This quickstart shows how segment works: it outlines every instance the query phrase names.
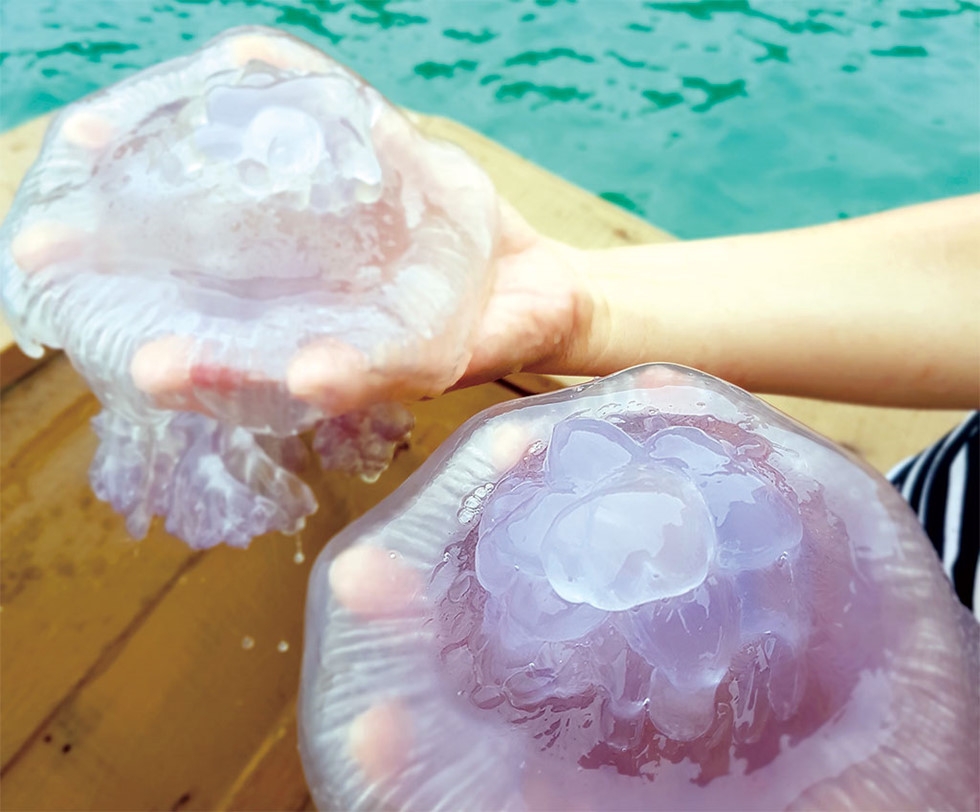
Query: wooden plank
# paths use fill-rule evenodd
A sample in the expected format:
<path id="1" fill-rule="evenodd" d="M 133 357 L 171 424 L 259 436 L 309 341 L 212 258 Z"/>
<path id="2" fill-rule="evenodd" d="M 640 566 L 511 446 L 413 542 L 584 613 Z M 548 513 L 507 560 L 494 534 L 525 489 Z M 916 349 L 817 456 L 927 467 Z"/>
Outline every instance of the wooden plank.
<path id="1" fill-rule="evenodd" d="M 232 812 L 262 812 L 266 810 L 302 810 L 311 807 L 311 797 L 302 779 L 302 771 L 297 750 L 298 733 L 295 702 L 291 702 L 263 744 L 261 749 L 255 753 L 227 794 L 216 806 L 216 810 Z"/>
<path id="2" fill-rule="evenodd" d="M 802 398 L 761 394 L 762 399 L 817 432 L 833 440 L 865 460 L 880 472 L 886 473 L 899 462 L 929 446 L 962 421 L 969 413 L 961 410 L 919 410 L 877 407 L 838 403 Z M 588 378 L 520 374 L 509 376 L 506 380 L 524 392 L 531 394 L 552 391 L 581 383 Z"/>
<path id="3" fill-rule="evenodd" d="M 93 671 L 143 612 L 155 602 L 193 557 L 187 547 L 156 529 L 142 546 L 126 539 L 120 518 L 92 495 L 86 472 L 97 442 L 87 423 L 99 406 L 63 356 L 57 359 L 40 375 L 30 378 L 4 397 L 0 421 L 3 466 L 0 488 L 3 522 L 0 556 L 0 598 L 3 608 L 0 702 L 3 708 L 0 730 L 0 763 L 6 766 L 70 690 Z"/>
<path id="4" fill-rule="evenodd" d="M 763 399 L 818 432 L 830 438 L 865 460 L 880 472 L 885 473 L 901 461 L 934 443 L 966 417 L 968 412 L 956 410 L 918 410 L 876 407 L 826 402 L 802 398 L 764 395 Z"/>
<path id="5" fill-rule="evenodd" d="M 4 156 L 0 164 L 0 219 L 6 217 L 17 189 L 23 177 L 39 152 L 44 133 L 50 120 L 50 115 L 38 117 L 0 134 L 0 155 Z"/>
<path id="6" fill-rule="evenodd" d="M 294 563 L 297 541 L 274 533 L 255 541 L 247 552 L 223 547 L 195 555 L 158 531 L 140 545 L 126 540 L 120 521 L 98 503 L 85 504 L 85 470 L 93 439 L 82 414 L 56 418 L 58 437 L 45 446 L 27 443 L 13 461 L 30 457 L 32 476 L 10 485 L 20 490 L 12 527 L 18 530 L 8 544 L 6 514 L 1 569 L 7 574 L 9 559 L 35 562 L 37 577 L 21 580 L 5 602 L 3 614 L 3 730 L 8 752 L 2 776 L 5 809 L 214 809 L 237 786 L 236 805 L 248 806 L 248 790 L 268 792 L 269 786 L 250 774 L 249 765 L 268 767 L 269 738 L 279 738 L 297 691 L 303 606 L 308 567 L 327 539 L 401 483 L 467 416 L 515 395 L 497 384 L 457 392 L 417 406 L 418 427 L 409 446 L 377 484 L 369 485 L 334 474 L 310 473 L 321 507 L 298 538 L 305 561 Z M 304 805 L 306 795 L 293 740 L 282 749 L 276 790 Z M 23 399 L 44 397 L 43 387 L 16 386 L 4 399 L 18 415 L 31 411 Z M 35 376 L 53 379 L 61 364 L 54 363 Z M 4 488 L 19 468 L 4 466 Z M 52 425 L 43 420 L 38 431 L 49 433 Z M 47 680 L 47 674 L 65 674 L 65 680 Z M 50 479 L 52 490 L 36 490 Z"/>
<path id="7" fill-rule="evenodd" d="M 543 233 L 579 247 L 593 249 L 634 244 L 672 241 L 676 239 L 664 231 L 517 155 L 496 142 L 451 119 L 433 116 L 413 116 L 424 133 L 461 145 L 486 171 L 502 195 L 521 212 L 533 226 Z"/>

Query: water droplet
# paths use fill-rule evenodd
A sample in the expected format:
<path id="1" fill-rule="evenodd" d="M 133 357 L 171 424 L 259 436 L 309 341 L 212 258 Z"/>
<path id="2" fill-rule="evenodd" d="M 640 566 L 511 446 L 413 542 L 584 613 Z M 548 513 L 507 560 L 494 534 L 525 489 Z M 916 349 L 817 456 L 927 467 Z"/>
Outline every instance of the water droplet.
<path id="1" fill-rule="evenodd" d="M 305 555 L 302 548 L 302 543 L 301 539 L 297 537 L 296 542 L 295 552 L 293 558 L 293 562 L 298 565 L 304 563 L 305 559 Z"/>
<path id="2" fill-rule="evenodd" d="M 397 558 L 397 553 L 393 551 L 389 553 L 389 558 L 393 560 Z"/>
<path id="3" fill-rule="evenodd" d="M 457 517 L 462 523 L 467 523 L 481 514 L 485 501 L 494 489 L 495 483 L 484 483 L 473 490 L 463 498 L 461 510 L 457 513 Z"/>
<path id="4" fill-rule="evenodd" d="M 282 639 L 277 645 L 277 651 L 281 653 L 287 652 L 289 648 L 288 642 Z"/>
<path id="5" fill-rule="evenodd" d="M 241 642 L 242 649 L 249 650 L 253 648 L 255 644 L 255 639 L 249 636 L 244 636 Z"/>

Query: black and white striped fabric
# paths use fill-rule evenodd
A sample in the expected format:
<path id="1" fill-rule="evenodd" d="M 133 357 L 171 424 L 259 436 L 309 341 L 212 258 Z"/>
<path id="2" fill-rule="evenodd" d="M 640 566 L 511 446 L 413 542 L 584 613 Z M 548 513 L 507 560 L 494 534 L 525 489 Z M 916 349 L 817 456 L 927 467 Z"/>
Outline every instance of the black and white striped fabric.
<path id="1" fill-rule="evenodd" d="M 962 424 L 933 446 L 901 463 L 889 473 L 888 477 L 917 514 L 923 526 L 933 543 L 960 600 L 980 619 L 980 578 L 977 573 L 980 562 L 980 412 L 975 412 Z"/>

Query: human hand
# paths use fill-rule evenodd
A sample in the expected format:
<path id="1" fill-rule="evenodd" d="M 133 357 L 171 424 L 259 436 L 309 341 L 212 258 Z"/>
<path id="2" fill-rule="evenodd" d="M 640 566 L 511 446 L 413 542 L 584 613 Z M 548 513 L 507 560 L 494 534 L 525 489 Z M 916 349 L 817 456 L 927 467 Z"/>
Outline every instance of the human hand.
<path id="1" fill-rule="evenodd" d="M 578 249 L 539 234 L 508 202 L 501 200 L 501 236 L 496 262 L 494 286 L 479 323 L 473 356 L 456 387 L 481 383 L 521 371 L 556 373 L 577 369 L 580 361 L 574 357 L 590 331 L 594 317 L 595 303 Z"/>
<path id="2" fill-rule="evenodd" d="M 373 359 L 339 340 L 322 341 L 301 350 L 291 362 L 285 382 L 295 397 L 320 406 L 333 415 L 354 412 L 379 402 L 412 401 L 438 395 L 445 389 L 473 385 L 522 370 L 557 372 L 575 365 L 569 358 L 592 318 L 593 305 L 578 259 L 580 251 L 539 234 L 507 201 L 500 200 L 501 222 L 491 291 L 474 329 L 473 352 L 464 368 L 444 369 L 444 354 L 392 352 Z M 158 341 L 138 354 L 132 370 L 135 383 L 161 406 L 208 412 L 209 392 L 226 399 L 229 395 L 256 394 L 274 383 L 193 360 L 190 339 Z"/>

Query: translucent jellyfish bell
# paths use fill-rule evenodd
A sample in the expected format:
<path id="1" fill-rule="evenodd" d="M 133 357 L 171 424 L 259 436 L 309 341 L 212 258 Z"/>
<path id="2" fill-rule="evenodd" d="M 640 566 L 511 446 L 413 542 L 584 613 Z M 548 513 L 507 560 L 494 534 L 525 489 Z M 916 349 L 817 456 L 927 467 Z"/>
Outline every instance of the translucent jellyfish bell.
<path id="1" fill-rule="evenodd" d="M 106 407 L 94 422 L 102 442 L 90 472 L 94 491 L 126 516 L 130 533 L 142 537 L 153 515 L 165 516 L 168 529 L 199 548 L 223 541 L 239 545 L 268 530 L 297 531 L 316 505 L 312 493 L 293 473 L 306 451 L 295 435 L 312 428 L 315 448 L 325 464 L 375 478 L 412 426 L 409 413 L 391 403 L 352 413 L 342 404 L 347 377 L 410 379 L 422 394 L 440 392 L 456 379 L 472 352 L 474 326 L 489 290 L 498 216 L 495 191 L 483 172 L 456 147 L 427 139 L 363 80 L 308 45 L 271 29 L 247 28 L 229 31 L 192 55 L 161 64 L 66 108 L 56 118 L 0 232 L 0 285 L 3 307 L 21 346 L 35 356 L 46 346 L 64 349 Z M 335 377 L 332 397 L 310 383 Z"/>
<path id="2" fill-rule="evenodd" d="M 691 370 L 653 364 L 571 390 L 496 406 L 464 425 L 399 491 L 330 542 L 311 575 L 299 717 L 304 767 L 319 809 L 819 809 L 974 808 L 978 800 L 978 625 L 955 597 L 915 517 L 888 482 L 843 451 L 735 387 Z"/>

